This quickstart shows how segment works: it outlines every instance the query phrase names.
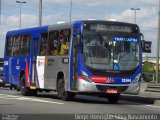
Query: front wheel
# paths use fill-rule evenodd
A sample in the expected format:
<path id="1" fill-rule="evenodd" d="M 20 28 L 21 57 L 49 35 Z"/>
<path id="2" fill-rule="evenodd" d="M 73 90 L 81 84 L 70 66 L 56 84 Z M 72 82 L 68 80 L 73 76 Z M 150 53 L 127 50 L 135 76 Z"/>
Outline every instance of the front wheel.
<path id="1" fill-rule="evenodd" d="M 65 84 L 64 79 L 59 79 L 58 83 L 57 88 L 58 97 L 61 98 L 61 99 L 66 101 L 69 100 L 73 99 L 75 96 L 75 94 L 67 91 L 65 91 Z"/>

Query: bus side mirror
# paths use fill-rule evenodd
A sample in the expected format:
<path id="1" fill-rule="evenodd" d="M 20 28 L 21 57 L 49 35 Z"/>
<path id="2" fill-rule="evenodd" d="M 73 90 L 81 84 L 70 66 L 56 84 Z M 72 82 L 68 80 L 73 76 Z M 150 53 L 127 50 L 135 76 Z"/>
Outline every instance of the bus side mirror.
<path id="1" fill-rule="evenodd" d="M 141 42 L 142 48 L 142 52 L 147 53 L 151 53 L 151 47 L 152 43 L 153 42 L 149 41 L 142 40 Z"/>
<path id="2" fill-rule="evenodd" d="M 151 53 L 151 48 L 152 42 L 150 41 L 146 41 L 144 40 L 144 36 L 141 32 L 140 34 L 142 38 L 141 42 L 142 52 L 147 53 Z"/>

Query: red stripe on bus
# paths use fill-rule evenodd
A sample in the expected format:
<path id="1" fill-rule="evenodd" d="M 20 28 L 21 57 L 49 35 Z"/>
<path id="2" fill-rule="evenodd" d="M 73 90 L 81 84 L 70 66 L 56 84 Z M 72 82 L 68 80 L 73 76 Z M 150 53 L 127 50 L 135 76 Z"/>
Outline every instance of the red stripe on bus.
<path id="1" fill-rule="evenodd" d="M 98 83 L 106 83 L 106 82 L 108 79 L 108 77 L 104 77 L 96 76 L 91 76 L 89 77 L 93 82 Z M 84 76 L 76 76 L 76 78 L 83 80 L 85 80 Z"/>
<path id="2" fill-rule="evenodd" d="M 29 88 L 30 86 L 29 73 L 28 61 L 26 58 L 26 68 L 25 72 L 27 85 Z"/>
<path id="3" fill-rule="evenodd" d="M 82 76 L 76 76 L 76 78 L 84 80 L 84 77 Z"/>

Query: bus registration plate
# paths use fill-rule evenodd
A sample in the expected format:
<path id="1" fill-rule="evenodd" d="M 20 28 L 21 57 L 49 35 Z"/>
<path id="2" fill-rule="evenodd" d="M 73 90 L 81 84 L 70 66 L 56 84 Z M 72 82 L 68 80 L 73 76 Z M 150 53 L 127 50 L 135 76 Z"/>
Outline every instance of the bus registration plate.
<path id="1" fill-rule="evenodd" d="M 118 90 L 116 89 L 107 89 L 107 91 L 105 91 L 109 94 L 117 94 L 118 92 Z"/>

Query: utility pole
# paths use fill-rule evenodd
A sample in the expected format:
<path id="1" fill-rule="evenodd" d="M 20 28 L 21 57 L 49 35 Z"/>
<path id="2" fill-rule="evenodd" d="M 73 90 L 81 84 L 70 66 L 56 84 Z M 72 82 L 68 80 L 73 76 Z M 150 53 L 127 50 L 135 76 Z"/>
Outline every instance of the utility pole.
<path id="1" fill-rule="evenodd" d="M 0 1 L 0 25 L 1 23 L 1 0 Z"/>
<path id="2" fill-rule="evenodd" d="M 71 0 L 70 5 L 70 23 L 72 20 L 72 0 Z"/>
<path id="3" fill-rule="evenodd" d="M 39 0 L 39 26 L 43 25 L 42 24 L 42 0 Z"/>
<path id="4" fill-rule="evenodd" d="M 158 84 L 158 80 L 159 68 L 159 48 L 160 34 L 160 0 L 159 1 L 159 5 L 158 8 L 159 6 L 158 15 L 158 30 L 157 43 L 157 49 L 156 62 L 156 84 Z"/>
<path id="5" fill-rule="evenodd" d="M 20 1 L 16 1 L 16 4 L 17 2 L 20 6 L 20 20 L 19 29 L 21 29 L 21 10 L 22 4 L 25 4 L 27 2 L 23 1 L 24 2 Z"/>
<path id="6" fill-rule="evenodd" d="M 130 8 L 130 10 L 134 10 L 135 13 L 134 18 L 134 19 L 136 25 L 136 11 L 141 9 L 139 8 Z"/>

